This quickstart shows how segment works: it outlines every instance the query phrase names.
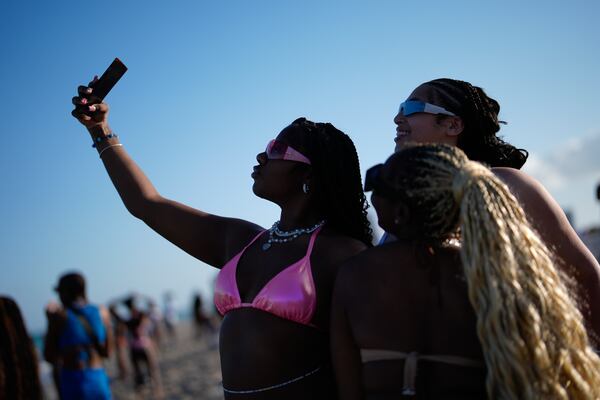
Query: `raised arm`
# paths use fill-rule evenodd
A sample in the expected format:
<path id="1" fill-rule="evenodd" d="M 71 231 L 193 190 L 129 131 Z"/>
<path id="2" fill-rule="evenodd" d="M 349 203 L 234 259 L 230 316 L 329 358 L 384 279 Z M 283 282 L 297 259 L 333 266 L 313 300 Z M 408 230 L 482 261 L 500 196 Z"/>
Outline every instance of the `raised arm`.
<path id="1" fill-rule="evenodd" d="M 361 371 L 362 367 L 360 356 L 360 351 L 353 337 L 351 327 L 346 312 L 344 300 L 349 290 L 352 291 L 352 287 L 348 287 L 346 272 L 347 273 L 346 265 L 341 265 L 335 285 L 332 303 L 330 335 L 331 335 L 331 350 L 332 360 L 338 391 L 338 395 L 341 400 L 357 400 L 364 399 L 364 395 L 362 385 L 362 375 Z"/>
<path id="2" fill-rule="evenodd" d="M 49 363 L 54 365 L 60 360 L 60 354 L 58 346 L 59 337 L 64 325 L 66 319 L 66 315 L 63 309 L 56 303 L 52 302 L 47 305 L 45 310 L 48 324 L 47 331 L 44 340 L 44 359 Z"/>
<path id="3" fill-rule="evenodd" d="M 130 213 L 144 222 L 162 236 L 191 255 L 214 267 L 221 267 L 235 250 L 261 228 L 256 225 L 242 220 L 215 216 L 162 197 L 141 169 L 129 155 L 109 126 L 107 119 L 109 109 L 107 104 L 101 102 L 93 96 L 93 89 L 81 85 L 78 89 L 78 96 L 73 98 L 74 109 L 72 115 L 87 128 L 109 175 L 123 202 Z"/>
<path id="4" fill-rule="evenodd" d="M 594 335 L 593 339 L 596 346 L 600 345 L 600 267 L 597 261 L 581 240 L 570 224 L 561 208 L 543 186 L 533 178 L 518 170 L 507 168 L 494 168 L 494 173 L 505 182 L 519 201 L 531 222 L 544 241 L 567 266 L 566 273 L 574 269 L 576 273 L 574 277 L 582 290 L 580 295 L 587 305 L 581 309 L 588 325 Z"/>

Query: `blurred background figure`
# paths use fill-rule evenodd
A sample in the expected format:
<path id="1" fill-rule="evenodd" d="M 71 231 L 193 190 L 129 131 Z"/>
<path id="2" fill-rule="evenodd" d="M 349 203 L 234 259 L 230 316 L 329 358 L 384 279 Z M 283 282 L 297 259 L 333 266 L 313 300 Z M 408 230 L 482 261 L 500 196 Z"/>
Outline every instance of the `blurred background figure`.
<path id="1" fill-rule="evenodd" d="M 129 373 L 129 365 L 127 360 L 128 342 L 128 336 L 127 325 L 122 321 L 117 319 L 111 314 L 113 322 L 115 350 L 115 358 L 118 374 L 118 379 L 125 380 Z"/>
<path id="2" fill-rule="evenodd" d="M 156 344 L 157 350 L 159 350 L 161 345 L 162 337 L 162 323 L 163 317 L 161 312 L 158 306 L 154 300 L 150 299 L 148 301 L 148 315 L 151 321 L 150 334 Z"/>
<path id="3" fill-rule="evenodd" d="M 193 295 L 192 314 L 193 316 L 194 330 L 196 338 L 201 338 L 206 330 L 212 334 L 214 331 L 211 319 L 209 315 L 205 311 L 203 305 L 203 300 L 201 294 L 198 292 Z"/>
<path id="4" fill-rule="evenodd" d="M 34 349 L 33 343 L 27 331 L 20 311 L 17 305 L 11 298 L 0 296 L 0 399 L 23 400 L 33 400 L 42 399 L 42 388 L 40 383 L 38 365 L 38 358 Z"/>
<path id="5" fill-rule="evenodd" d="M 104 370 L 102 360 L 109 356 L 112 340 L 112 334 L 109 315 L 105 309 L 88 303 L 86 295 L 86 286 L 84 277 L 80 273 L 72 272 L 61 276 L 55 290 L 59 295 L 62 306 L 54 302 L 47 304 L 46 311 L 48 326 L 44 347 L 44 357 L 54 368 L 55 380 L 62 400 L 111 399 L 111 394 L 108 377 Z"/>
<path id="6" fill-rule="evenodd" d="M 178 318 L 176 309 L 174 305 L 173 293 L 169 291 L 164 294 L 163 298 L 164 304 L 164 310 L 163 314 L 164 322 L 167 333 L 171 339 L 176 339 L 176 326 Z"/>
<path id="7" fill-rule="evenodd" d="M 148 376 L 152 385 L 153 393 L 157 398 L 162 398 L 163 394 L 163 390 L 158 361 L 158 356 L 156 344 L 151 336 L 153 327 L 149 309 L 144 311 L 138 306 L 140 295 L 129 295 L 124 298 L 117 300 L 111 302 L 109 306 L 110 313 L 117 321 L 125 326 L 127 330 L 130 361 L 134 371 L 134 389 L 138 394 L 143 388 L 146 382 L 146 376 Z M 125 305 L 128 315 L 124 316 L 118 309 L 119 304 Z M 149 307 L 151 301 L 146 302 Z"/>

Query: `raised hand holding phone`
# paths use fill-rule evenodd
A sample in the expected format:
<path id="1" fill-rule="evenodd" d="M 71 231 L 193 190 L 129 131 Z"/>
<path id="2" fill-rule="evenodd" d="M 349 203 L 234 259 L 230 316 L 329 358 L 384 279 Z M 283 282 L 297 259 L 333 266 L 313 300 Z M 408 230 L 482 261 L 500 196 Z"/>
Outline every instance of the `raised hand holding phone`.
<path id="1" fill-rule="evenodd" d="M 98 80 L 94 81 L 90 86 L 93 90 L 93 96 L 101 100 L 103 100 L 110 91 L 116 84 L 125 73 L 127 71 L 127 67 L 116 57 L 107 69 Z"/>
<path id="2" fill-rule="evenodd" d="M 75 109 L 71 112 L 75 118 L 88 129 L 93 141 L 92 146 L 98 150 L 100 158 L 107 149 L 123 146 L 117 140 L 117 135 L 112 132 L 107 122 L 109 107 L 102 101 L 128 69 L 118 58 L 114 60 L 100 78 L 96 78 L 87 86 L 79 86 L 78 91 L 78 95 L 72 99 Z"/>
<path id="3" fill-rule="evenodd" d="M 103 123 L 108 112 L 108 105 L 101 103 L 111 90 L 128 69 L 120 59 L 116 58 L 114 60 L 100 78 L 96 78 L 86 86 L 79 86 L 78 91 L 78 96 L 73 98 L 73 104 L 77 107 L 72 111 L 72 115 L 80 121 L 88 129 L 99 124 Z"/>

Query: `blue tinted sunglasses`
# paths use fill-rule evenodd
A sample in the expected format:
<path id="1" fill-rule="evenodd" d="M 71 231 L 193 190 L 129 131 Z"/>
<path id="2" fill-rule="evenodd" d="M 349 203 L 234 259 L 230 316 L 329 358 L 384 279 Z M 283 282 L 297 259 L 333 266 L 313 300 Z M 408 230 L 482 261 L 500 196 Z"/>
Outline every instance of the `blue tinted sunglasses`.
<path id="1" fill-rule="evenodd" d="M 442 107 L 438 106 L 428 103 L 420 101 L 412 101 L 408 100 L 400 104 L 399 112 L 403 115 L 408 116 L 417 113 L 441 114 L 445 115 L 454 116 L 457 115 L 447 110 Z"/>

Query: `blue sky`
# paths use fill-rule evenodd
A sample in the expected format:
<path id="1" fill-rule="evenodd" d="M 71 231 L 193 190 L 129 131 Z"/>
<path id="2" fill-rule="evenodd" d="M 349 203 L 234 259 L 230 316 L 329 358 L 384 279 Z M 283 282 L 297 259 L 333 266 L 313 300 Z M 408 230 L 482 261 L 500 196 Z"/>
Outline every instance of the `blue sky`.
<path id="1" fill-rule="evenodd" d="M 111 106 L 110 122 L 126 147 L 164 195 L 212 213 L 245 218 L 269 227 L 279 214 L 276 206 L 252 196 L 250 175 L 256 154 L 285 126 L 300 115 L 316 121 L 329 121 L 353 137 L 360 155 L 362 170 L 385 159 L 393 150 L 394 127 L 392 119 L 400 102 L 421 82 L 440 77 L 451 77 L 477 83 L 502 104 L 501 118 L 510 123 L 500 131 L 509 142 L 529 150 L 532 156 L 525 170 L 538 177 L 564 207 L 573 210 L 577 227 L 599 224 L 600 208 L 594 197 L 594 188 L 600 179 L 600 122 L 599 103 L 600 3 L 593 1 L 553 2 L 522 2 L 430 1 L 425 3 L 401 1 L 259 1 L 93 2 L 0 1 L 0 104 L 3 142 L 0 146 L 0 172 L 2 179 L 2 205 L 0 213 L 0 292 L 14 297 L 21 306 L 31 331 L 45 328 L 43 306 L 54 297 L 51 288 L 60 272 L 78 268 L 88 277 L 90 299 L 101 303 L 132 289 L 158 298 L 166 290 L 174 290 L 178 307 L 188 307 L 193 290 L 202 290 L 208 300 L 215 271 L 172 246 L 127 213 L 112 187 L 84 129 L 70 116 L 70 102 L 78 85 L 101 73 L 115 57 L 120 57 L 130 69 L 106 100 Z"/>

